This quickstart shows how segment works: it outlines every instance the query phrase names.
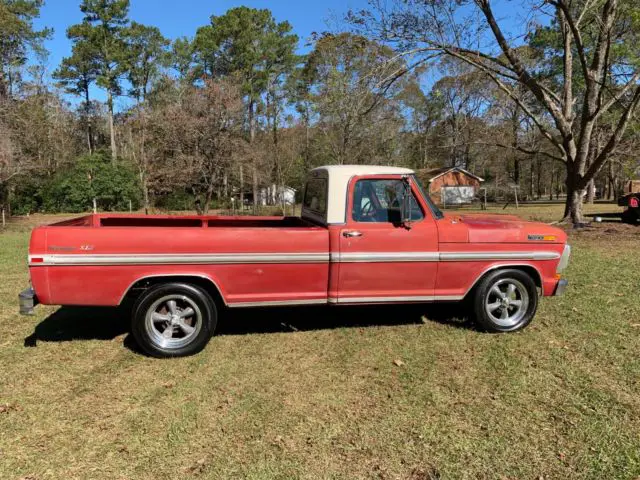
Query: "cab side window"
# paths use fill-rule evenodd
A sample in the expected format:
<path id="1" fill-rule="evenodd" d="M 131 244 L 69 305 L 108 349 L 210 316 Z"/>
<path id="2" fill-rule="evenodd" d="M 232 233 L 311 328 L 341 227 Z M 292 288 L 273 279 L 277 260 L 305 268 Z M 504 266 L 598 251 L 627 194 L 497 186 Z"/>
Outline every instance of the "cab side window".
<path id="1" fill-rule="evenodd" d="M 400 223 L 402 219 L 402 205 L 405 186 L 402 180 L 382 180 L 369 179 L 357 181 L 355 185 L 352 217 L 356 222 Z M 424 215 L 412 192 L 410 199 L 411 221 L 418 221 L 423 219 Z"/>

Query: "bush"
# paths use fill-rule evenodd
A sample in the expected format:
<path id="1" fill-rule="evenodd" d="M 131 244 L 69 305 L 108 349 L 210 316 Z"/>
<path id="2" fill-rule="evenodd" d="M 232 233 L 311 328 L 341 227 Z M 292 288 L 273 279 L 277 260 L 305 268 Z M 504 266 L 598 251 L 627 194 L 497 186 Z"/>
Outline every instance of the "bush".
<path id="1" fill-rule="evenodd" d="M 177 189 L 164 195 L 159 195 L 154 198 L 156 207 L 162 210 L 173 211 L 185 211 L 194 210 L 195 198 L 192 194 L 182 189 Z"/>
<path id="2" fill-rule="evenodd" d="M 46 180 L 44 178 L 36 176 L 21 178 L 16 184 L 11 196 L 11 211 L 12 215 L 24 215 L 40 211 L 42 206 L 42 192 L 43 186 Z"/>
<path id="3" fill-rule="evenodd" d="M 137 176 L 131 168 L 125 165 L 112 163 L 110 157 L 103 153 L 97 153 L 80 157 L 72 167 L 65 171 L 58 173 L 43 186 L 42 193 L 42 209 L 47 212 L 85 212 L 91 210 L 94 197 L 97 203 L 98 209 L 106 211 L 128 210 L 130 200 L 134 209 L 139 209 L 141 192 Z"/>

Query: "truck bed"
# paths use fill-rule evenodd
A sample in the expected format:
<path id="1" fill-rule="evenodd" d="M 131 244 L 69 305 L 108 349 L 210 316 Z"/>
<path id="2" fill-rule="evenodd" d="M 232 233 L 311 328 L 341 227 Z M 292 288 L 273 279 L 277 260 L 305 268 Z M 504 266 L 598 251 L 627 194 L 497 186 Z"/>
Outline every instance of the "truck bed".
<path id="1" fill-rule="evenodd" d="M 129 288 L 142 278 L 165 276 L 207 278 L 218 287 L 225 302 L 230 305 L 255 302 L 274 302 L 294 298 L 317 302 L 326 301 L 329 269 L 329 230 L 296 217 L 153 216 L 96 214 L 37 228 L 33 231 L 29 252 L 29 260 L 32 280 L 41 303 L 69 305 L 118 305 Z"/>
<path id="2" fill-rule="evenodd" d="M 60 222 L 50 225 L 55 227 L 66 226 L 105 227 L 188 227 L 199 228 L 208 227 L 219 228 L 223 227 L 232 228 L 296 228 L 315 227 L 315 225 L 299 217 L 265 216 L 186 216 L 152 215 L 122 214 L 115 215 L 109 214 L 93 214 Z"/>

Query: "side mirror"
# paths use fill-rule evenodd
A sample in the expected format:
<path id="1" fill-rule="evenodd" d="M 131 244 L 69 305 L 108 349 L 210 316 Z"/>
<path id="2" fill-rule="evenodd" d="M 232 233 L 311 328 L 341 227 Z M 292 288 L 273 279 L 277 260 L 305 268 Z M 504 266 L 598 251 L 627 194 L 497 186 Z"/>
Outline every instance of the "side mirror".
<path id="1" fill-rule="evenodd" d="M 412 193 L 411 186 L 411 181 L 409 176 L 404 176 L 403 179 L 404 190 L 403 191 L 403 198 L 401 210 L 401 222 L 402 226 L 410 230 L 412 225 L 411 206 Z"/>

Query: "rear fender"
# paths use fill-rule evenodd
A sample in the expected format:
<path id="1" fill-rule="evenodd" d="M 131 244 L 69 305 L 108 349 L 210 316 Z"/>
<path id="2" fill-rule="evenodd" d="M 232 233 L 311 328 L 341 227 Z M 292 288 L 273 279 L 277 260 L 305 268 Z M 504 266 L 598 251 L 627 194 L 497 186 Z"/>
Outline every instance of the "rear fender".
<path id="1" fill-rule="evenodd" d="M 119 306 L 129 296 L 134 296 L 137 290 L 144 290 L 150 286 L 160 283 L 182 281 L 186 283 L 191 283 L 202 287 L 221 305 L 226 306 L 227 304 L 225 297 L 222 290 L 217 282 L 209 276 L 199 273 L 181 273 L 179 274 L 158 274 L 142 276 L 131 283 L 122 295 L 118 304 Z"/>

